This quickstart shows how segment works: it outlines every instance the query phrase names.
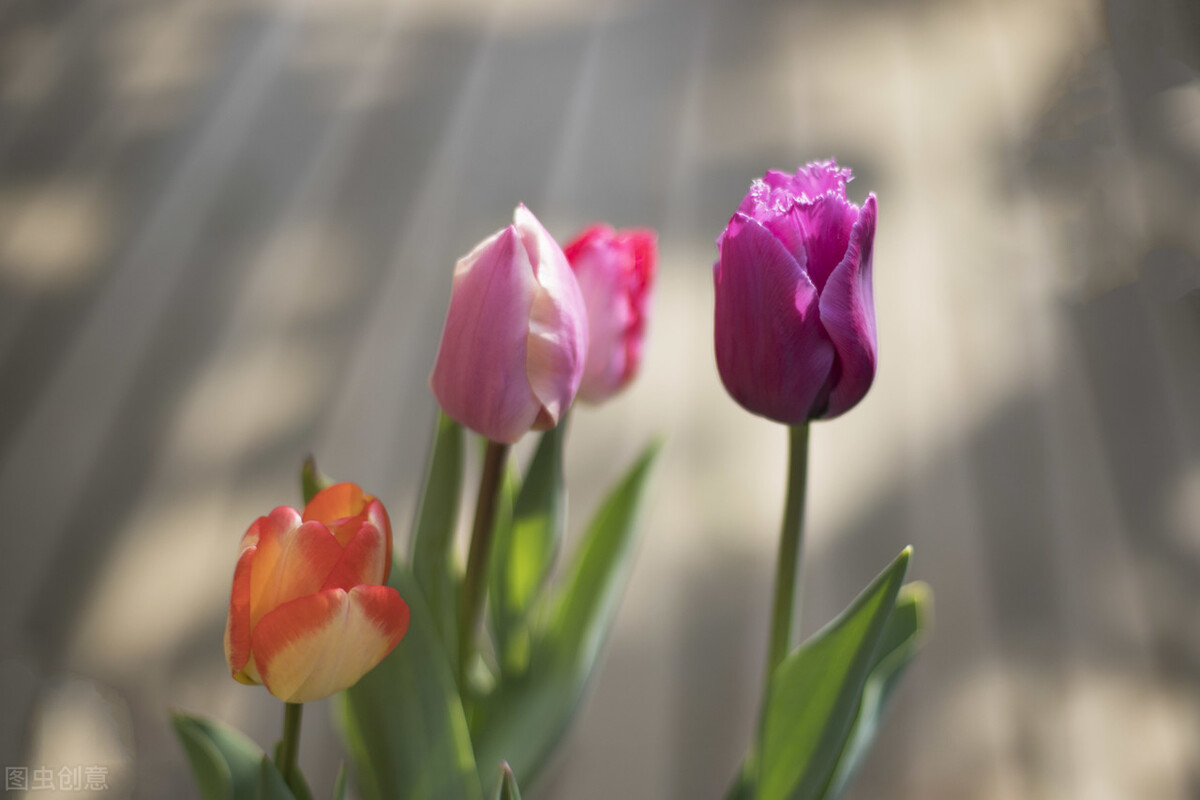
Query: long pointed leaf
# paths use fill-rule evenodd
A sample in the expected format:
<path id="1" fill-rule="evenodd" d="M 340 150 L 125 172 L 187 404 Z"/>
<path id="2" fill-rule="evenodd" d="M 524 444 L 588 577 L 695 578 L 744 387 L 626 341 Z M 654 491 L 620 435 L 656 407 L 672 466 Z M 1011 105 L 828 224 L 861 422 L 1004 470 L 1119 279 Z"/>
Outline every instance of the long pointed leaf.
<path id="1" fill-rule="evenodd" d="M 501 761 L 508 761 L 519 782 L 527 785 L 562 735 L 582 697 L 611 624 L 631 566 L 638 517 L 651 464 L 659 448 L 657 442 L 647 449 L 610 493 L 596 513 L 557 593 L 543 600 L 548 604 L 547 627 L 535 631 L 530 667 L 527 673 L 503 683 L 481 704 L 472 723 L 478 763 L 489 776 Z"/>
<path id="2" fill-rule="evenodd" d="M 863 689 L 861 702 L 855 722 L 840 759 L 833 779 L 824 796 L 825 800 L 840 798 L 865 760 L 876 737 L 891 696 L 926 635 L 932 607 L 932 592 L 925 583 L 915 582 L 902 587 L 880 642 L 873 667 Z"/>
<path id="3" fill-rule="evenodd" d="M 360 792 L 366 800 L 423 800 L 433 798 L 452 800 L 482 800 L 482 791 L 476 771 L 468 729 L 449 661 L 414 577 L 402 563 L 393 568 L 391 583 L 410 606 L 410 625 L 405 638 L 383 662 L 341 696 L 341 729 L 354 762 Z"/>
<path id="4" fill-rule="evenodd" d="M 425 598 L 443 646 L 450 655 L 452 664 L 456 661 L 457 640 L 458 568 L 453 559 L 455 538 L 463 481 L 463 433 L 460 425 L 439 412 L 423 493 L 415 523 L 411 556 L 412 572 Z"/>
<path id="5" fill-rule="evenodd" d="M 905 549 L 839 617 L 786 658 L 773 674 L 766 703 L 756 781 L 758 800 L 818 800 L 828 787 L 856 717 L 862 691 L 908 565 L 911 549 Z"/>
<path id="6" fill-rule="evenodd" d="M 492 552 L 491 577 L 489 583 L 489 605 L 497 655 L 502 671 L 512 674 L 522 671 L 528 664 L 530 639 L 528 614 L 543 587 L 551 569 L 561 541 L 566 519 L 567 502 L 563 476 L 563 424 L 543 433 L 514 503 L 511 524 L 497 529 Z"/>

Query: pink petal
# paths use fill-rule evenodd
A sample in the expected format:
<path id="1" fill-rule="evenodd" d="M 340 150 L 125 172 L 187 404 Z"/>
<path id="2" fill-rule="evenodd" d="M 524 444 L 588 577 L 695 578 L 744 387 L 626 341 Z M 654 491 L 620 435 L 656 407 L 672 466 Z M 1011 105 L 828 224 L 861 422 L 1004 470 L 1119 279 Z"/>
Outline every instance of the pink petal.
<path id="1" fill-rule="evenodd" d="M 865 396 L 874 378 L 877 362 L 876 322 L 873 298 L 872 273 L 873 249 L 877 212 L 876 197 L 870 194 L 851 232 L 849 245 L 844 257 L 829 277 L 819 303 L 821 321 L 837 352 L 840 374 L 831 392 L 823 417 L 830 418 L 840 415 L 855 405 Z"/>
<path id="2" fill-rule="evenodd" d="M 512 225 L 486 240 L 458 262 L 441 343 L 430 384 L 443 410 L 452 418 L 492 440 L 512 443 L 528 431 L 541 412 L 543 404 L 531 386 L 527 370 L 530 316 L 536 297 L 543 292 L 517 230 Z"/>
<path id="3" fill-rule="evenodd" d="M 535 426 L 541 428 L 553 427 L 573 401 L 580 385 L 588 350 L 587 312 L 580 288 L 561 248 L 529 210 L 521 204 L 515 212 L 515 226 L 536 273 L 537 290 L 528 317 L 526 360 L 526 373 L 529 386 L 541 405 Z"/>

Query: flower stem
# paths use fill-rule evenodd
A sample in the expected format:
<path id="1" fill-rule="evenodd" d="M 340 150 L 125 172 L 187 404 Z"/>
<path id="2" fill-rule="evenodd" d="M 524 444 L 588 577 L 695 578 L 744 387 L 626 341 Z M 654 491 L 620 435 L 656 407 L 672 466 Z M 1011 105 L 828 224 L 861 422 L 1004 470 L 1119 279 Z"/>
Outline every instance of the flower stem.
<path id="1" fill-rule="evenodd" d="M 481 621 L 485 596 L 485 585 L 495 521 L 497 500 L 503 479 L 510 445 L 489 441 L 481 477 L 469 550 L 459 617 L 458 664 L 458 686 L 465 695 L 467 671 L 474 653 L 473 644 L 476 631 Z"/>
<path id="2" fill-rule="evenodd" d="M 790 651 L 793 620 L 798 616 L 796 599 L 803 529 L 807 477 L 808 423 L 802 423 L 789 428 L 789 459 L 787 493 L 777 556 L 774 599 L 767 660 L 766 686 L 769 687 L 773 672 Z"/>
<path id="3" fill-rule="evenodd" d="M 290 702 L 285 704 L 283 732 L 283 738 L 276 759 L 276 765 L 286 784 L 291 787 L 293 780 L 292 774 L 296 766 L 301 724 L 303 704 Z"/>

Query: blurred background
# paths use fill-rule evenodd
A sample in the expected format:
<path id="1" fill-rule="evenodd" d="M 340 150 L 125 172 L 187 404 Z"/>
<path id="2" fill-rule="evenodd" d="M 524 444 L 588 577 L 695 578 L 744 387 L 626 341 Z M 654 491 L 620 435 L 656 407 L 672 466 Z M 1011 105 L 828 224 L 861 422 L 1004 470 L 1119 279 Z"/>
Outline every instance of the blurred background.
<path id="1" fill-rule="evenodd" d="M 267 692 L 231 681 L 220 645 L 237 542 L 250 520 L 279 503 L 298 504 L 297 466 L 310 449 L 326 471 L 381 495 L 404 542 L 435 413 L 427 386 L 456 258 L 527 203 L 560 240 L 595 218 L 660 230 L 661 269 L 644 372 L 619 400 L 575 415 L 568 468 L 575 527 L 650 434 L 666 435 L 637 562 L 599 678 L 540 795 L 567 798 L 719 798 L 751 733 L 761 673 L 786 451 L 783 429 L 742 412 L 723 392 L 712 356 L 712 243 L 750 183 L 761 172 L 833 155 L 856 171 L 851 197 L 880 196 L 875 276 L 882 361 L 873 391 L 856 411 L 814 430 L 802 627 L 809 633 L 836 613 L 905 543 L 916 545 L 913 574 L 936 588 L 936 631 L 909 676 L 853 797 L 935 800 L 1200 798 L 1200 4 L 1190 0 L 612 0 L 587 4 L 543 0 L 5 0 L 0 5 L 0 737 L 4 765 L 108 764 L 111 797 L 198 797 L 166 716 L 172 706 L 211 714 L 274 743 L 282 712 Z M 329 787 L 339 756 L 326 708 L 307 713 L 301 759 L 315 787 Z"/>

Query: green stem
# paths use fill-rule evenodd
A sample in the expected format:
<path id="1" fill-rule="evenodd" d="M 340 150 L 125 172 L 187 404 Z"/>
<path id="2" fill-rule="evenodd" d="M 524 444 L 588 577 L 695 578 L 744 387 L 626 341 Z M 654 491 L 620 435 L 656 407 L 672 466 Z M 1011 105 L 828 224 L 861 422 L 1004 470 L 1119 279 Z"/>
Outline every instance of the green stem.
<path id="1" fill-rule="evenodd" d="M 485 597 L 485 586 L 495 521 L 497 500 L 503 479 L 510 445 L 489 441 L 481 476 L 466 570 L 459 619 L 459 643 L 458 686 L 465 695 L 467 670 L 474 654 L 473 645 L 476 631 L 481 621 Z"/>
<path id="2" fill-rule="evenodd" d="M 277 767 L 287 785 L 292 786 L 292 774 L 296 767 L 303 706 L 301 703 L 285 703 L 283 737 L 277 759 Z"/>
<path id="3" fill-rule="evenodd" d="M 789 460 L 787 493 L 776 565 L 774 600 L 766 669 L 766 685 L 769 686 L 772 674 L 791 649 L 791 636 L 797 603 L 796 599 L 802 539 L 807 476 L 808 423 L 803 423 L 789 428 Z"/>

